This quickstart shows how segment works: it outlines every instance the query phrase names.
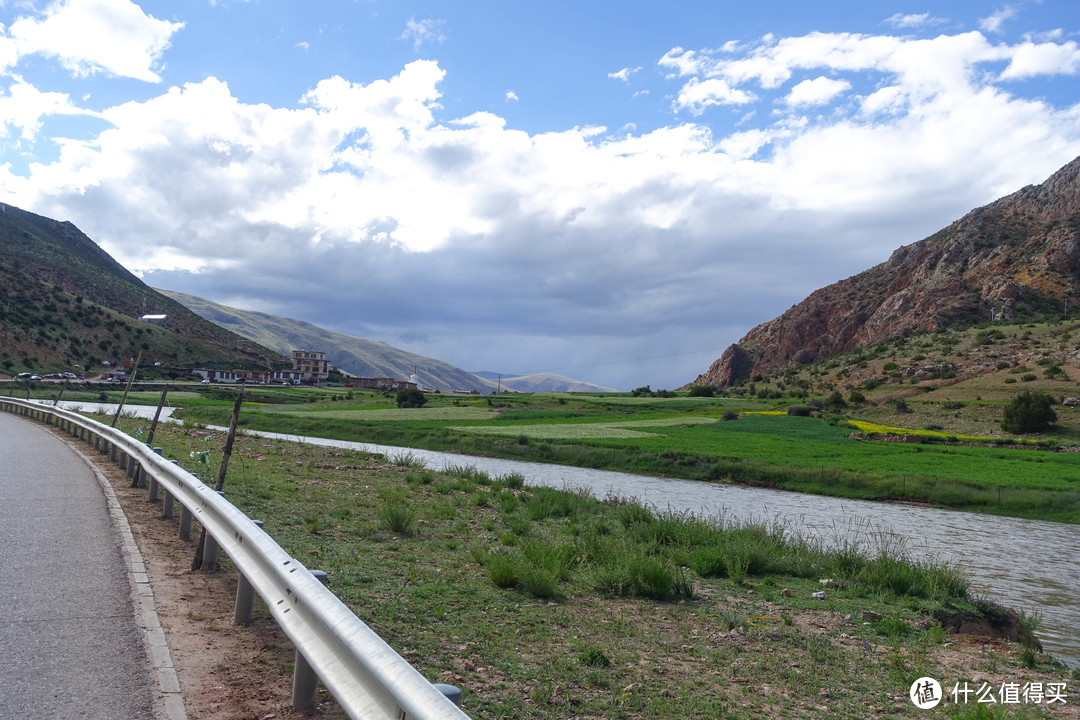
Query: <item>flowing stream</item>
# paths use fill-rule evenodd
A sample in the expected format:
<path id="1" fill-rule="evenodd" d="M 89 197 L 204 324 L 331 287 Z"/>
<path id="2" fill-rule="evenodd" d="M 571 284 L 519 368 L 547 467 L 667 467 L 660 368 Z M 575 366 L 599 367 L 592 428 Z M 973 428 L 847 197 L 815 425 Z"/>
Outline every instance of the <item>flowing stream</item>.
<path id="1" fill-rule="evenodd" d="M 1072 667 L 1080 668 L 1080 526 L 929 508 L 920 506 L 851 500 L 788 492 L 647 476 L 548 464 L 244 430 L 249 435 L 383 454 L 391 458 L 406 455 L 437 471 L 450 466 L 472 466 L 494 477 L 518 473 L 531 485 L 584 490 L 599 498 L 613 497 L 634 498 L 660 510 L 691 512 L 702 518 L 781 521 L 803 536 L 816 537 L 826 544 L 857 540 L 872 549 L 883 543 L 902 548 L 910 555 L 958 564 L 971 578 L 973 590 L 1002 604 L 1042 617 L 1037 635 L 1047 651 Z M 152 419 L 155 407 L 127 406 L 124 412 Z M 95 403 L 71 402 L 68 409 L 99 410 Z"/>

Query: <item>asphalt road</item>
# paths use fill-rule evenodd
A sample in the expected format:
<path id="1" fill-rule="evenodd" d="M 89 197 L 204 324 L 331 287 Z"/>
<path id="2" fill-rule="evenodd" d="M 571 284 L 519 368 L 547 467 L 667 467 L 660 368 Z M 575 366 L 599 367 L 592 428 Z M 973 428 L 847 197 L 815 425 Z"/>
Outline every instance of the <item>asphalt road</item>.
<path id="1" fill-rule="evenodd" d="M 121 537 L 112 524 L 102 489 L 90 468 L 66 444 L 39 425 L 4 413 L 0 415 L 0 718 L 37 719 L 135 720 L 153 717 L 154 691 L 142 637 L 136 623 L 128 573 L 121 550 Z"/>

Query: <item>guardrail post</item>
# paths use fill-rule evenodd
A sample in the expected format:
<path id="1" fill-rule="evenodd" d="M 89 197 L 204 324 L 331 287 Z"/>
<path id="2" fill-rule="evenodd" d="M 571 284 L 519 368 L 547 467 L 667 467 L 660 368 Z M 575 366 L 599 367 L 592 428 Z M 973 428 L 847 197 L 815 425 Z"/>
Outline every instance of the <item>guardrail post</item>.
<path id="1" fill-rule="evenodd" d="M 209 532 L 207 532 L 204 539 L 202 569 L 209 572 L 216 570 L 218 566 L 219 546 L 217 542 Z M 215 491 L 220 496 L 224 499 L 225 491 Z"/>
<path id="2" fill-rule="evenodd" d="M 247 625 L 252 621 L 254 601 L 254 589 L 243 573 L 239 571 L 234 613 L 234 623 L 238 625 Z M 259 528 L 263 528 L 263 521 L 255 520 L 252 522 Z"/>
<path id="3" fill-rule="evenodd" d="M 181 540 L 190 541 L 191 537 L 191 530 L 193 514 L 189 508 L 182 504 L 179 525 L 179 529 L 178 533 Z"/>
<path id="4" fill-rule="evenodd" d="M 297 710 L 306 710 L 314 707 L 314 700 L 318 677 L 298 648 L 295 653 L 294 672 L 294 681 L 292 699 L 292 707 Z M 322 570 L 311 570 L 312 574 L 325 586 L 328 581 L 328 575 Z"/>
<path id="5" fill-rule="evenodd" d="M 141 469 L 141 465 L 134 456 L 128 455 L 127 468 L 127 477 L 134 480 L 137 476 L 137 471 Z"/>
<path id="6" fill-rule="evenodd" d="M 110 450 L 109 456 L 112 462 L 117 463 L 118 461 L 119 450 L 116 444 L 109 442 Z"/>
<path id="7" fill-rule="evenodd" d="M 156 477 L 151 474 L 148 481 L 149 493 L 148 501 L 153 502 L 158 501 L 159 489 L 159 484 Z M 172 464 L 178 464 L 178 461 L 172 459 Z M 161 448 L 155 448 L 154 452 L 158 452 Z"/>

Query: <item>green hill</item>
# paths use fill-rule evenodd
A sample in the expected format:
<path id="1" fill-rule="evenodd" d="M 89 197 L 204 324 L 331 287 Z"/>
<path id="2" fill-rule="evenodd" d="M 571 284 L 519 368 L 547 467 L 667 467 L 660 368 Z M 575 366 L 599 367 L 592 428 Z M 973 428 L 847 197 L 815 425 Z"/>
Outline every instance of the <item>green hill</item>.
<path id="1" fill-rule="evenodd" d="M 142 354 L 145 365 L 160 362 L 167 373 L 179 376 L 195 366 L 265 368 L 290 366 L 290 362 L 270 349 L 220 328 L 145 285 L 69 222 L 60 222 L 6 205 L 0 216 L 0 366 L 5 372 L 79 370 L 89 373 L 97 372 L 105 361 L 126 361 Z M 161 314 L 167 316 L 160 326 L 139 321 L 143 314 Z"/>

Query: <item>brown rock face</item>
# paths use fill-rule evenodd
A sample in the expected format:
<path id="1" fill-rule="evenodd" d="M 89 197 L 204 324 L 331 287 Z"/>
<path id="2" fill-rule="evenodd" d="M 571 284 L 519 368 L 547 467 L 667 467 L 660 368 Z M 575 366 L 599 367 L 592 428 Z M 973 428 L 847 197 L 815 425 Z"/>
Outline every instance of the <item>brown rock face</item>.
<path id="1" fill-rule="evenodd" d="M 1066 298 L 1073 298 L 1080 264 L 1080 158 L 1075 159 L 1039 186 L 1030 186 L 976 210 L 924 240 L 897 249 L 887 262 L 817 291 L 779 317 L 754 328 L 692 383 L 725 387 L 758 373 L 765 375 L 916 330 L 928 330 L 986 320 L 1060 312 Z"/>

